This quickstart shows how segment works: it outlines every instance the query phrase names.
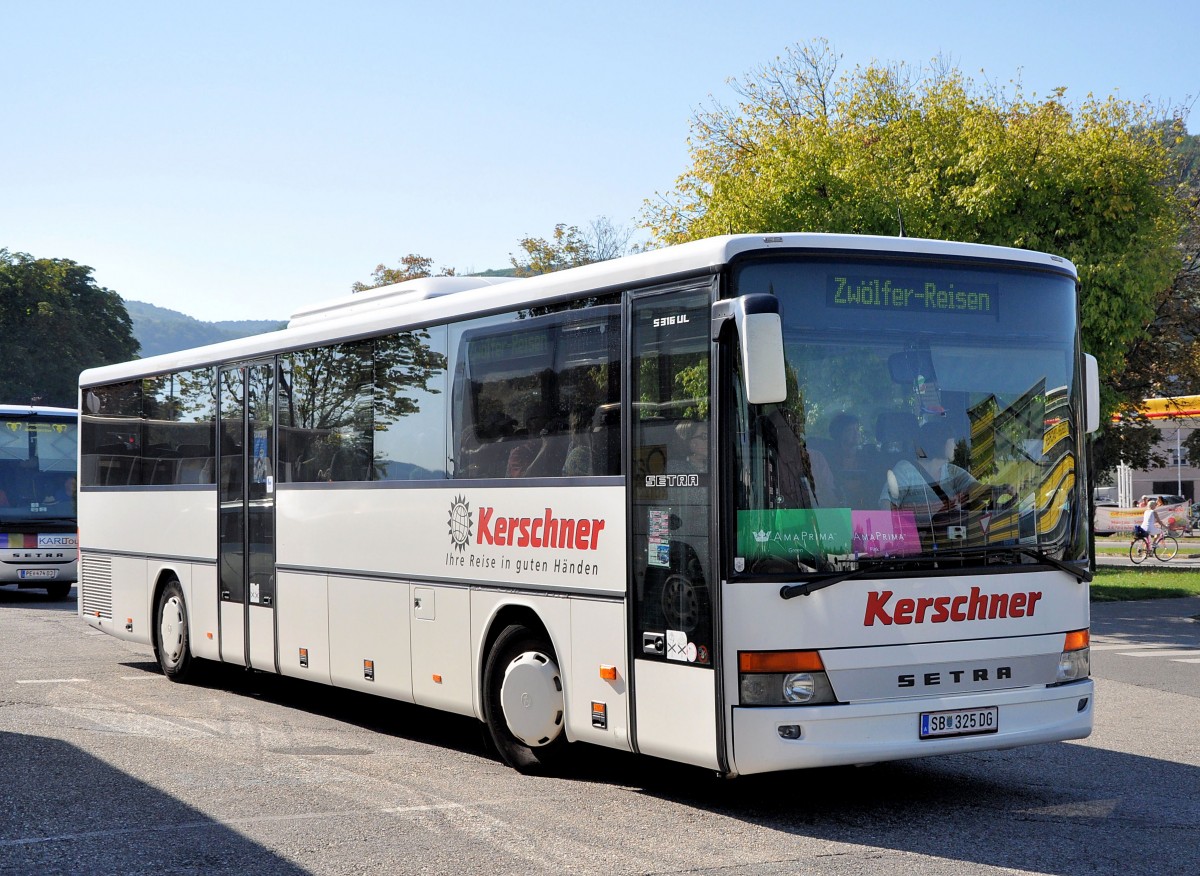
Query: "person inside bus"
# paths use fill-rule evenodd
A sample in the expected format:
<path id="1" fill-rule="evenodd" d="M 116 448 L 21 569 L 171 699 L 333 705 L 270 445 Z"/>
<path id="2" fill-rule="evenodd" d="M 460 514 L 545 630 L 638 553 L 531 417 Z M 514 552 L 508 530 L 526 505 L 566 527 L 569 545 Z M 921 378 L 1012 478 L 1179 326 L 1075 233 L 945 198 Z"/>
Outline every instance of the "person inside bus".
<path id="1" fill-rule="evenodd" d="M 76 496 L 76 478 L 72 475 L 67 475 L 58 486 L 47 496 L 43 500 L 43 504 L 74 503 Z"/>
<path id="2" fill-rule="evenodd" d="M 548 419 L 539 411 L 535 410 L 527 414 L 524 429 L 518 433 L 516 442 L 509 453 L 506 470 L 506 476 L 511 479 L 535 475 L 540 457 L 547 452 Z"/>
<path id="3" fill-rule="evenodd" d="M 594 474 L 595 462 L 593 456 L 591 418 L 586 411 L 577 410 L 571 413 L 569 420 L 570 442 L 563 466 L 562 475 L 580 477 Z"/>
<path id="4" fill-rule="evenodd" d="M 969 499 L 985 489 L 970 473 L 952 462 L 957 440 L 948 420 L 938 416 L 921 426 L 912 447 L 911 458 L 899 460 L 888 472 L 880 497 L 880 508 L 917 510 L 930 514 L 963 507 Z"/>
<path id="5" fill-rule="evenodd" d="M 836 504 L 852 507 L 867 508 L 874 497 L 873 489 L 878 480 L 869 478 L 865 469 L 862 448 L 862 430 L 858 416 L 847 411 L 833 416 L 828 428 L 829 440 L 809 449 L 814 453 L 821 452 L 830 473 Z"/>
<path id="6" fill-rule="evenodd" d="M 31 502 L 37 502 L 43 493 L 39 485 L 40 475 L 38 459 L 33 456 L 20 461 L 13 472 L 8 488 L 8 495 L 9 501 L 18 506 L 23 506 Z"/>
<path id="7" fill-rule="evenodd" d="M 705 424 L 698 421 L 686 420 L 677 424 L 675 428 L 676 440 L 671 449 L 671 456 L 667 463 L 667 473 L 704 473 L 708 471 L 708 438 Z"/>

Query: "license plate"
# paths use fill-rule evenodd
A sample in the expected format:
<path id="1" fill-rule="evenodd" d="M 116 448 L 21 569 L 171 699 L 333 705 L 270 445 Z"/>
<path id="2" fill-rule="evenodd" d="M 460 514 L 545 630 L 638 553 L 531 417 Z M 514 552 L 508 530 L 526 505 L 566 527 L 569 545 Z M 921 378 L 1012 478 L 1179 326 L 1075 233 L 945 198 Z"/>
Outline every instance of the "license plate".
<path id="1" fill-rule="evenodd" d="M 19 579 L 26 580 L 39 580 L 54 579 L 58 577 L 59 570 L 55 569 L 22 569 L 17 572 Z"/>
<path id="2" fill-rule="evenodd" d="M 982 708 L 920 713 L 919 735 L 921 739 L 942 737 L 994 733 L 998 731 L 998 707 L 986 707 Z"/>

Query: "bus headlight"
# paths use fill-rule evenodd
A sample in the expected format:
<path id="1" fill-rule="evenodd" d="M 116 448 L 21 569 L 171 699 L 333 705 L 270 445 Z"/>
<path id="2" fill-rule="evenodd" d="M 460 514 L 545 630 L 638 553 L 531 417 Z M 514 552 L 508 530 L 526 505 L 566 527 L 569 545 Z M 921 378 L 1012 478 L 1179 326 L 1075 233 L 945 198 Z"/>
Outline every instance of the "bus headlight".
<path id="1" fill-rule="evenodd" d="M 837 702 L 818 652 L 813 651 L 805 652 L 790 651 L 786 652 L 739 652 L 739 701 L 741 705 L 771 706 L 776 705 L 812 705 Z"/>
<path id="2" fill-rule="evenodd" d="M 790 703 L 801 704 L 814 704 L 836 702 L 827 674 L 823 672 L 815 673 L 794 673 L 783 676 L 783 695 L 785 700 Z"/>
<path id="3" fill-rule="evenodd" d="M 1079 651 L 1063 652 L 1060 656 L 1056 677 L 1056 683 L 1063 683 L 1087 678 L 1090 674 L 1090 654 L 1089 649 L 1077 650 Z"/>
<path id="4" fill-rule="evenodd" d="M 1089 631 L 1085 629 L 1067 633 L 1057 669 L 1055 683 L 1060 684 L 1080 680 L 1090 676 L 1090 642 Z"/>

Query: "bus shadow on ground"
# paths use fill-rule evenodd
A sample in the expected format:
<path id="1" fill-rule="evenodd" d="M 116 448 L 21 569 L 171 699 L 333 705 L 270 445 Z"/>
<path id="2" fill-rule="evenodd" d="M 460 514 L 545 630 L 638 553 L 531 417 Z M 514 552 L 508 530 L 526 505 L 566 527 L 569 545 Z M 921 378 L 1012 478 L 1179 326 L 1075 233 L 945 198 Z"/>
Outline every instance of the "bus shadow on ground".
<path id="1" fill-rule="evenodd" d="M 721 780 L 671 763 L 610 757 L 600 769 L 576 769 L 577 779 L 629 785 L 650 797 L 689 806 L 787 834 L 962 863 L 958 872 L 969 873 L 982 866 L 1067 876 L 1102 873 L 1151 874 L 1200 872 L 1195 829 L 1200 820 L 1200 767 L 1099 749 L 1075 743 L 1057 743 L 1010 750 L 885 763 L 863 767 L 828 768 Z"/>
<path id="2" fill-rule="evenodd" d="M 348 689 L 330 687 L 309 681 L 248 670 L 237 666 L 198 660 L 186 685 L 256 699 L 353 725 L 370 731 L 468 754 L 493 757 L 486 743 L 483 724 L 471 718 Z M 152 674 L 162 674 L 157 661 L 122 661 L 125 668 Z"/>
<path id="3" fill-rule="evenodd" d="M 241 874 L 301 874 L 307 872 L 199 811 L 60 740 L 0 731 L 0 787 L 6 788 L 0 809 L 0 872 L 36 874 L 158 874 L 166 873 Z"/>
<path id="4" fill-rule="evenodd" d="M 726 779 L 704 769 L 592 746 L 573 745 L 552 780 L 617 787 L 668 804 L 688 807 L 786 835 L 962 863 L 963 874 L 981 866 L 1072 876 L 1100 873 L 1200 873 L 1195 846 L 1196 825 L 1200 823 L 1200 767 L 1099 749 L 1075 742 L 880 764 L 864 767 L 829 768 Z M 485 744 L 482 725 L 473 719 L 360 693 L 214 664 L 203 664 L 196 684 L 353 724 L 371 731 L 465 755 L 496 760 Z M 157 663 L 124 664 L 148 672 L 158 672 Z M 538 782 L 512 773 L 516 791 L 522 782 Z M 639 825 L 626 826 L 636 836 Z"/>
<path id="5" fill-rule="evenodd" d="M 0 608 L 11 606 L 29 606 L 47 610 L 77 613 L 76 591 L 73 587 L 69 596 L 63 599 L 50 599 L 44 590 L 36 589 L 16 589 L 9 586 L 0 587 Z"/>

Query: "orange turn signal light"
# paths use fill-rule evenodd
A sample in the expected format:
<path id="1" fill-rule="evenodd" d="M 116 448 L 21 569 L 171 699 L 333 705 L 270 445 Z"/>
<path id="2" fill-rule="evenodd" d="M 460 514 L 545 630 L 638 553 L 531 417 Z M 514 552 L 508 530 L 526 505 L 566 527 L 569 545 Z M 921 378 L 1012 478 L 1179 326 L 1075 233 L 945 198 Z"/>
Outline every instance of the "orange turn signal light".
<path id="1" fill-rule="evenodd" d="M 617 669 L 615 665 L 600 664 L 599 673 L 601 679 L 608 681 L 613 681 L 617 680 Z"/>
<path id="2" fill-rule="evenodd" d="M 824 671 L 823 662 L 818 651 L 744 651 L 738 653 L 739 671 L 743 673 L 779 673 Z"/>
<path id="3" fill-rule="evenodd" d="M 1065 652 L 1081 650 L 1088 647 L 1090 642 L 1090 634 L 1088 629 L 1071 631 L 1066 634 L 1063 649 Z"/>

